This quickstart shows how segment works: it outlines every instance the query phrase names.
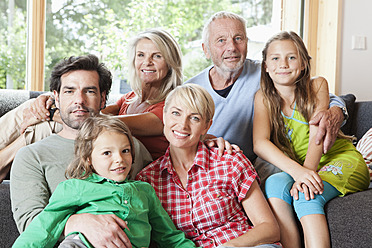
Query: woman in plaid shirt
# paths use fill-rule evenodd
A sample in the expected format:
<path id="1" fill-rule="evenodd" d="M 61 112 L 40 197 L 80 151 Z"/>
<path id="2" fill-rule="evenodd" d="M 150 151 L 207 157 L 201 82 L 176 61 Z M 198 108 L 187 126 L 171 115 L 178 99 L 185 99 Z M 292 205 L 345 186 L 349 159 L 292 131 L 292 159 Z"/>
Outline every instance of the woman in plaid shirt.
<path id="1" fill-rule="evenodd" d="M 163 206 L 170 216 L 178 229 L 182 230 L 197 246 L 208 247 L 252 247 L 260 245 L 260 247 L 281 247 L 280 244 L 272 244 L 279 241 L 279 227 L 258 185 L 258 176 L 249 160 L 240 152 L 225 153 L 221 158 L 216 148 L 208 149 L 201 141 L 211 125 L 214 112 L 214 102 L 208 92 L 199 85 L 191 84 L 186 84 L 178 87 L 170 93 L 165 102 L 164 113 L 164 133 L 170 145 L 164 156 L 155 161 L 137 175 L 137 179 L 150 183 L 154 188 Z"/>

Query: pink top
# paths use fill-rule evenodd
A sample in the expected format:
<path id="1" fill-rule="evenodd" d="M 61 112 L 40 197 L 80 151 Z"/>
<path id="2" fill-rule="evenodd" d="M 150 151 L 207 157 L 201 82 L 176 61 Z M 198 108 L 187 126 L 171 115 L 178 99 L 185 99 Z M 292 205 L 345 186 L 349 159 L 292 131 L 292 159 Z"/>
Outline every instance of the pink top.
<path id="1" fill-rule="evenodd" d="M 164 135 L 160 135 L 156 136 L 135 136 L 138 140 L 142 142 L 149 152 L 154 160 L 162 156 L 165 152 L 169 144 Z M 116 103 L 120 108 L 119 111 L 119 115 L 126 115 L 129 104 L 125 100 L 135 97 L 135 93 L 132 91 L 122 96 Z M 147 112 L 155 114 L 163 122 L 163 115 L 164 101 L 157 103 L 150 106 L 141 113 L 147 113 Z"/>

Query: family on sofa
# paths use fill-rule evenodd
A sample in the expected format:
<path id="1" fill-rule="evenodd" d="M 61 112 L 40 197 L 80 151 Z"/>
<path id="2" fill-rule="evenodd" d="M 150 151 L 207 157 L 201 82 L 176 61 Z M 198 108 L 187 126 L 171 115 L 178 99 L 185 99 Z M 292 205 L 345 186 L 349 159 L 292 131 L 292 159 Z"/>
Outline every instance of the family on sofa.
<path id="1" fill-rule="evenodd" d="M 287 91 L 281 92 L 287 87 L 293 90 L 295 86 L 287 85 L 310 73 L 302 54 L 308 52 L 298 47 L 290 37 L 275 42 L 275 51 L 261 63 L 247 59 L 247 42 L 244 19 L 232 13 L 222 12 L 214 15 L 205 26 L 203 37 L 203 51 L 215 64 L 187 82 L 201 85 L 207 91 L 216 106 L 214 119 L 201 130 L 200 125 L 206 121 L 203 111 L 178 104 L 170 114 L 170 119 L 162 119 L 167 112 L 163 100 L 182 83 L 181 62 L 178 46 L 167 32 L 160 30 L 145 31 L 138 36 L 130 50 L 132 75 L 131 86 L 133 90 L 112 106 L 103 109 L 111 86 L 110 74 L 93 55 L 68 58 L 57 65 L 52 73 L 50 89 L 54 91 L 58 111 L 52 118 L 62 118 L 62 130 L 56 135 L 48 136 L 56 131 L 50 121 L 35 125 L 46 125 L 47 137 L 20 150 L 16 155 L 11 173 L 12 208 L 18 228 L 22 233 L 30 223 L 46 206 L 52 193 L 60 182 L 64 181 L 65 170 L 74 153 L 74 140 L 82 123 L 91 115 L 97 115 L 102 108 L 102 114 L 113 114 L 123 121 L 146 148 L 140 145 L 133 156 L 140 166 L 146 165 L 150 160 L 141 152 L 147 149 L 151 155 L 150 159 L 156 159 L 166 152 L 169 140 L 170 150 L 164 155 L 168 157 L 168 173 L 175 172 L 173 182 L 179 180 L 178 188 L 186 199 L 196 197 L 191 187 L 197 159 L 184 161 L 189 156 L 182 156 L 183 151 L 196 151 L 195 142 L 202 138 L 221 137 L 238 146 L 249 160 L 242 164 L 246 169 L 250 168 L 249 161 L 255 162 L 254 166 L 263 185 L 268 176 L 280 171 L 276 166 L 256 157 L 253 151 L 252 142 L 264 138 L 270 140 L 273 127 L 271 121 L 261 122 L 253 127 L 254 96 L 259 89 L 260 78 L 264 75 L 269 75 L 277 89 L 276 97 L 279 103 L 276 107 L 289 106 L 279 112 L 288 113 L 288 109 L 304 106 L 303 99 L 309 93 L 317 104 L 315 109 L 311 109 L 302 122 L 312 121 L 310 128 L 311 145 L 318 166 L 322 152 L 329 151 L 336 139 L 339 128 L 347 114 L 342 100 L 332 95 L 329 103 L 325 80 L 311 81 L 309 77 L 303 80 L 304 87 L 316 87 L 316 94 L 306 92 L 296 98 Z M 246 200 L 260 198 L 261 191 L 255 186 L 259 179 L 254 176 L 256 172 L 252 169 L 251 181 L 228 189 L 221 188 L 216 178 L 202 188 L 211 194 L 205 194 L 200 204 L 210 205 L 213 200 L 219 206 L 224 206 L 225 196 L 224 191 L 233 192 L 236 207 L 231 210 L 223 208 L 213 214 L 223 214 L 225 218 L 238 209 L 245 212 L 255 228 L 250 227 L 244 218 L 232 224 L 227 229 L 228 221 L 216 226 L 215 216 L 209 216 L 207 211 L 196 214 L 194 209 L 177 215 L 178 204 L 168 207 L 169 200 L 161 199 L 159 190 L 157 195 L 178 229 L 184 230 L 180 223 L 195 223 L 194 216 L 200 217 L 197 227 L 185 229 L 185 236 L 203 247 L 231 246 L 250 247 L 264 244 L 268 247 L 278 246 L 279 236 L 286 237 L 285 223 L 278 223 L 265 201 L 254 201 L 259 207 L 254 211 L 246 207 Z M 72 215 L 65 223 L 64 233 L 79 232 L 94 246 L 111 244 L 120 247 L 131 247 L 123 221 L 115 215 L 93 215 L 85 213 Z M 283 167 L 295 180 L 289 187 L 295 197 L 302 195 L 307 198 L 305 204 L 319 198 L 326 189 L 325 183 L 316 171 L 321 168 L 308 168 L 303 178 L 291 175 L 292 169 Z M 26 112 L 30 117 L 24 121 L 33 124 L 49 117 L 45 106 L 46 96 L 42 96 Z M 322 234 L 313 239 L 304 225 L 305 245 L 309 247 L 328 247 L 330 242 L 327 228 L 323 228 Z M 357 167 L 361 174 L 350 192 L 366 189 L 370 183 L 367 168 L 361 158 Z M 236 151 L 232 151 L 230 145 L 220 138 L 216 142 L 221 146 L 215 157 L 222 160 L 223 156 L 239 156 L 239 148 L 235 147 Z M 18 148 L 26 144 L 22 134 L 9 144 Z M 333 181 L 326 187 L 334 190 L 331 198 L 343 193 L 342 189 L 332 185 Z M 191 113 L 179 123 L 169 126 L 172 118 L 181 118 L 185 113 Z M 285 247 L 297 247 L 301 244 L 280 239 Z M 260 125 L 269 130 L 264 136 L 255 130 Z M 273 144 L 261 154 L 270 156 L 270 151 L 276 151 Z M 85 59 L 90 67 L 81 68 L 79 63 Z M 265 232 L 258 232 L 259 226 L 269 224 Z M 232 157 L 231 170 L 237 169 L 236 161 Z M 268 66 L 276 62 L 279 72 Z M 278 220 L 278 210 L 271 204 L 272 209 Z M 164 135 L 165 127 L 169 128 L 169 137 Z M 280 150 L 288 147 L 275 143 Z M 196 99 L 197 93 L 192 93 L 190 99 Z M 224 146 L 228 147 L 227 154 L 223 155 Z M 348 172 L 348 176 L 352 177 L 354 172 Z M 169 167 L 178 163 L 180 167 Z M 304 216 L 321 215 L 312 213 Z M 316 217 L 310 223 L 317 223 Z M 321 131 L 314 130 L 316 125 Z M 14 155 L 16 149 L 10 149 Z M 163 157 L 153 163 L 162 161 Z"/>

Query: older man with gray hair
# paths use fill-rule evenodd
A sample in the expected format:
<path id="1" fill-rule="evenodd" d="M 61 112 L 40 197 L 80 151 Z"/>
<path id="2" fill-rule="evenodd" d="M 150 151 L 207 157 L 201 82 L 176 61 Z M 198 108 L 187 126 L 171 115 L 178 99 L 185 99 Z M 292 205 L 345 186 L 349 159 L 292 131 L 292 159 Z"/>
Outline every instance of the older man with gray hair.
<path id="1" fill-rule="evenodd" d="M 254 95 L 259 88 L 260 80 L 260 61 L 247 59 L 247 49 L 248 39 L 246 31 L 246 22 L 244 18 L 236 14 L 223 11 L 215 14 L 209 19 L 205 25 L 203 32 L 203 40 L 202 47 L 206 58 L 212 60 L 213 65 L 205 69 L 197 75 L 186 82 L 198 84 L 202 86 L 212 95 L 216 108 L 212 126 L 209 130 L 209 134 L 218 137 L 222 137 L 232 143 L 236 144 L 242 149 L 244 154 L 252 161 L 261 179 L 261 189 L 264 185 L 264 182 L 268 176 L 279 171 L 279 169 L 256 156 L 253 151 L 252 131 L 253 127 L 254 103 Z M 338 131 L 347 114 L 344 101 L 334 95 L 330 94 L 330 107 L 327 111 L 323 111 L 313 118 L 310 124 L 318 124 L 320 128 L 316 138 L 319 141 L 324 138 L 324 152 L 328 151 L 335 141 Z"/>

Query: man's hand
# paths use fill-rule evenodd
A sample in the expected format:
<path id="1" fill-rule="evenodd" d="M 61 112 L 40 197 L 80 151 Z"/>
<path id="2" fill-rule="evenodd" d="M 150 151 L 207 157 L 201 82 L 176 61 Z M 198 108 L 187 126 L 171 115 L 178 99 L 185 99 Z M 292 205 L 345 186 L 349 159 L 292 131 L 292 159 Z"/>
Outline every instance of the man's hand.
<path id="1" fill-rule="evenodd" d="M 319 127 L 315 140 L 316 144 L 320 144 L 321 140 L 324 139 L 323 148 L 323 153 L 327 153 L 327 151 L 331 148 L 335 141 L 344 118 L 342 111 L 339 107 L 335 106 L 326 111 L 322 111 L 318 113 L 310 120 L 309 125 L 318 125 Z"/>
<path id="2" fill-rule="evenodd" d="M 125 221 L 113 214 L 100 215 L 88 214 L 75 214 L 70 217 L 67 222 L 65 228 L 65 235 L 71 232 L 77 231 L 81 232 L 94 247 L 100 247 L 113 248 L 115 247 L 132 248 L 132 246 L 129 239 L 123 230 L 125 228 L 129 229 Z"/>
<path id="3" fill-rule="evenodd" d="M 29 108 L 24 109 L 23 114 L 23 121 L 20 126 L 20 132 L 23 133 L 28 126 L 34 125 L 43 121 L 50 120 L 49 115 L 50 115 L 49 110 L 49 108 L 53 105 L 54 101 L 54 99 L 52 95 L 43 94 L 38 96 Z"/>
<path id="4" fill-rule="evenodd" d="M 54 103 L 54 97 L 51 95 L 46 95 L 42 94 L 44 95 L 39 95 L 35 100 L 31 106 L 30 110 L 32 114 L 33 114 L 35 118 L 42 121 L 49 120 L 49 110 Z"/>
<path id="5" fill-rule="evenodd" d="M 25 109 L 23 113 L 23 121 L 20 126 L 20 133 L 24 133 L 27 127 L 40 123 L 41 121 L 34 117 L 34 115 L 28 110 L 30 109 Z"/>
<path id="6" fill-rule="evenodd" d="M 234 145 L 236 144 L 231 144 L 227 141 L 222 138 L 223 137 L 216 138 L 215 136 L 207 134 L 207 135 L 204 142 L 206 146 L 210 148 L 213 147 L 217 147 L 218 149 L 218 154 L 220 157 L 223 156 L 225 149 L 229 155 L 230 154 L 231 154 L 233 150 L 237 151 L 237 152 L 241 151 L 239 147 L 240 146 Z"/>

